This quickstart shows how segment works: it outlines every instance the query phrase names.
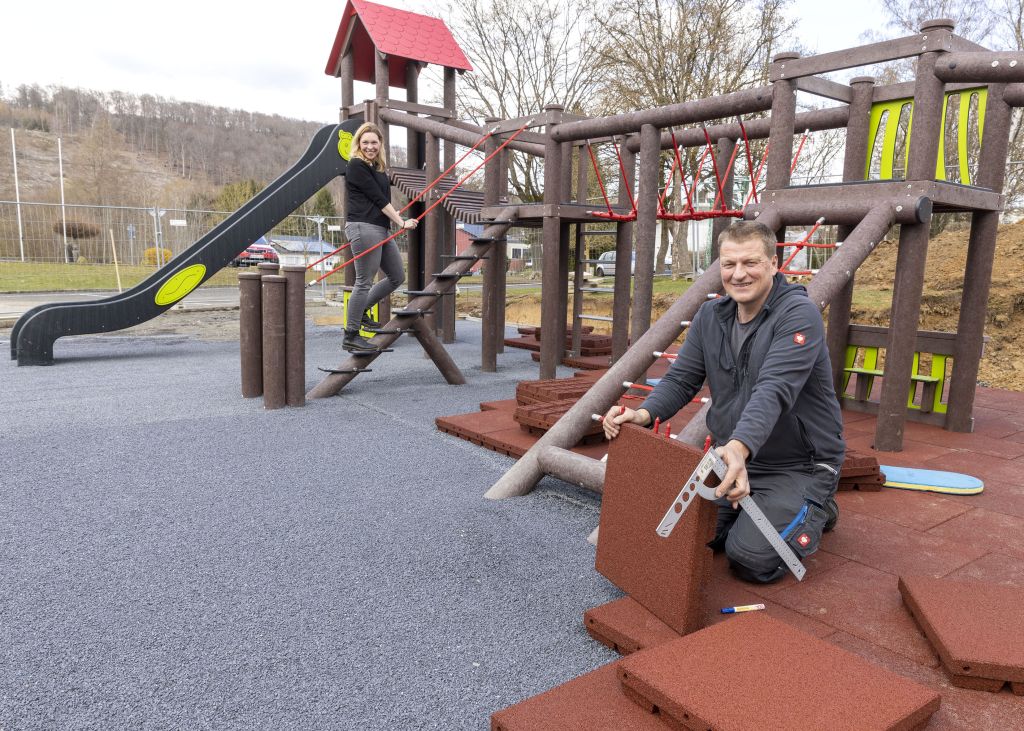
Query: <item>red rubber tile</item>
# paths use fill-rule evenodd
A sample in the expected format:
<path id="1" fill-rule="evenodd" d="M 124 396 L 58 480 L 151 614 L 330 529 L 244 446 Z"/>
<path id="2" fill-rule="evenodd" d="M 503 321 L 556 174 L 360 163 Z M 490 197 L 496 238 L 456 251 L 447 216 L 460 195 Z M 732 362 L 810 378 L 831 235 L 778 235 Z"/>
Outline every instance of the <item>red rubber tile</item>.
<path id="1" fill-rule="evenodd" d="M 570 451 L 581 454 L 590 458 L 600 460 L 607 454 L 608 447 L 608 443 L 604 441 L 596 441 L 589 444 L 585 443 L 579 444 L 572 448 Z"/>
<path id="2" fill-rule="evenodd" d="M 503 343 L 506 347 L 510 347 L 524 349 L 539 352 L 540 348 L 540 342 L 532 336 L 524 336 L 516 338 L 504 338 Z"/>
<path id="3" fill-rule="evenodd" d="M 840 480 L 837 484 L 837 491 L 842 492 L 879 492 L 883 489 L 885 478 L 883 473 L 877 476 L 845 478 Z"/>
<path id="4" fill-rule="evenodd" d="M 909 658 L 922 665 L 934 667 L 938 665 L 938 659 L 929 643 L 917 627 L 903 603 L 898 590 L 898 577 L 854 562 L 848 562 L 818 576 L 813 576 L 798 584 L 783 588 L 772 595 L 771 600 L 804 615 Z"/>
<path id="5" fill-rule="evenodd" d="M 701 587 L 706 584 L 710 573 L 712 553 L 705 545 L 713 536 L 716 508 L 713 502 L 699 498 L 686 511 L 668 538 L 661 538 L 655 531 L 667 511 L 673 504 L 684 482 L 701 458 L 701 452 L 680 442 L 660 436 L 634 425 L 624 425 L 618 437 L 610 442 L 602 505 L 596 560 L 597 570 L 677 632 L 685 634 L 701 627 L 702 604 Z"/>
<path id="6" fill-rule="evenodd" d="M 704 625 L 708 626 L 733 619 L 738 615 L 721 613 L 721 608 L 758 604 L 766 604 L 763 612 L 815 637 L 824 637 L 836 632 L 835 628 L 776 603 L 770 597 L 759 593 L 760 589 L 768 587 L 777 588 L 777 585 L 757 585 L 742 581 L 734 577 L 728 570 L 728 562 L 723 553 L 715 556 L 713 563 L 711 580 L 705 591 L 704 600 Z M 810 572 L 817 572 L 820 566 L 813 563 L 825 554 L 821 550 L 804 562 Z M 841 563 L 846 561 L 837 557 L 832 557 L 833 561 Z"/>
<path id="7" fill-rule="evenodd" d="M 904 438 L 903 451 L 899 452 L 879 452 L 874 449 L 874 422 L 870 434 L 852 434 L 847 439 L 847 446 L 860 452 L 872 454 L 878 459 L 880 463 L 909 467 L 927 467 L 924 462 L 952 453 L 952 449 Z"/>
<path id="8" fill-rule="evenodd" d="M 1003 514 L 977 507 L 930 530 L 926 535 L 964 542 L 977 542 L 981 539 L 988 548 L 1020 558 L 1024 558 L 1024 518 Z"/>
<path id="9" fill-rule="evenodd" d="M 975 405 L 1018 414 L 1024 413 L 1024 393 L 979 386 L 975 392 Z"/>
<path id="10" fill-rule="evenodd" d="M 581 356 L 577 357 L 567 356 L 562 359 L 561 363 L 568 367 L 589 370 L 597 370 L 606 369 L 611 365 L 609 355 L 599 355 L 595 356 Z M 534 361 L 539 362 L 540 358 L 539 352 L 535 352 L 530 355 Z"/>
<path id="11" fill-rule="evenodd" d="M 761 613 L 751 613 L 622 659 L 618 669 L 621 683 L 655 707 L 679 728 L 728 730 L 753 729 L 906 730 L 921 728 L 939 707 L 939 693 L 872 664 L 825 641 L 807 635 Z"/>
<path id="12" fill-rule="evenodd" d="M 507 429 L 489 432 L 480 435 L 482 446 L 518 458 L 524 455 L 537 441 L 537 437 L 533 436 L 522 431 L 518 426 Z"/>
<path id="13" fill-rule="evenodd" d="M 541 402 L 549 403 L 569 399 L 578 399 L 586 393 L 594 383 L 588 379 L 580 379 L 572 377 L 560 379 L 548 379 L 519 382 L 516 387 L 516 399 L 520 405 Z"/>
<path id="14" fill-rule="evenodd" d="M 927 668 L 871 643 L 843 632 L 838 632 L 828 637 L 828 641 L 869 661 L 900 675 L 937 690 L 942 697 L 939 709 L 933 716 L 927 727 L 930 731 L 979 731 L 983 729 L 1013 729 L 1024 728 L 1024 702 L 1007 692 L 998 694 L 982 693 L 953 686 L 944 671 L 938 668 Z"/>
<path id="15" fill-rule="evenodd" d="M 493 410 L 491 411 L 480 411 L 444 417 L 436 417 L 435 422 L 438 427 L 448 432 L 466 436 L 477 435 L 509 428 L 516 426 L 511 413 L 503 410 Z"/>
<path id="16" fill-rule="evenodd" d="M 821 546 L 827 551 L 892 574 L 921 574 L 942 576 L 988 553 L 990 549 L 978 545 L 977 540 L 957 541 L 935 533 L 941 526 L 927 533 L 915 531 L 888 521 L 851 511 L 842 515 L 835 530 L 823 537 Z"/>
<path id="17" fill-rule="evenodd" d="M 950 500 L 934 493 L 915 491 L 888 489 L 869 494 L 857 492 L 844 492 L 836 497 L 841 512 L 840 523 L 845 517 L 846 511 L 867 515 L 911 528 L 917 531 L 926 531 L 967 511 L 969 507 L 961 502 Z"/>
<path id="18" fill-rule="evenodd" d="M 491 731 L 667 731 L 659 717 L 645 711 L 626 697 L 618 680 L 618 660 L 491 715 Z"/>
<path id="19" fill-rule="evenodd" d="M 999 513 L 1024 518 L 1024 479 L 1018 478 L 1013 482 L 1009 482 L 1004 479 L 993 479 L 989 477 L 981 477 L 985 482 L 985 490 L 981 493 L 969 496 L 943 495 L 947 499 L 953 500 L 970 508 L 982 508 Z M 1020 466 L 1021 475 L 1024 475 L 1024 461 Z"/>
<path id="20" fill-rule="evenodd" d="M 997 553 L 991 553 L 953 572 L 946 577 L 951 579 L 984 581 L 988 583 L 1024 589 L 1024 560 Z"/>
<path id="21" fill-rule="evenodd" d="M 997 691 L 1007 682 L 1024 685 L 1024 589 L 977 582 L 916 576 L 907 576 L 900 579 L 899 588 L 905 603 L 937 651 L 954 684 L 972 688 Z"/>
<path id="22" fill-rule="evenodd" d="M 518 405 L 515 399 L 498 400 L 494 401 L 481 402 L 479 406 L 481 411 L 499 410 L 513 412 Z"/>
<path id="23" fill-rule="evenodd" d="M 620 654 L 625 655 L 678 638 L 680 635 L 629 596 L 621 598 L 588 610 L 584 614 L 584 625 L 587 631 L 592 637 Z"/>
<path id="24" fill-rule="evenodd" d="M 997 439 L 988 434 L 951 432 L 936 426 L 908 421 L 905 425 L 905 434 L 908 438 L 958 450 L 966 450 L 976 454 L 988 455 L 1002 459 L 1012 459 L 1024 455 L 1024 445 L 1018 444 L 1004 444 L 1002 439 Z"/>

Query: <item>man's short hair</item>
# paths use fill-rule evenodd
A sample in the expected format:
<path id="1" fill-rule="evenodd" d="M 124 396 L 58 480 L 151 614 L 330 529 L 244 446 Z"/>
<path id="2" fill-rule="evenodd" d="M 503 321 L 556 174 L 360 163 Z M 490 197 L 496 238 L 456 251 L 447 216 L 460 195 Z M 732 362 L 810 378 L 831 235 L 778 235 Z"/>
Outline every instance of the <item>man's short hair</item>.
<path id="1" fill-rule="evenodd" d="M 718 238 L 719 249 L 724 242 L 740 243 L 752 240 L 760 240 L 763 245 L 763 250 L 768 261 L 776 254 L 777 240 L 775 232 L 760 222 L 740 220 L 733 223 L 721 232 Z"/>

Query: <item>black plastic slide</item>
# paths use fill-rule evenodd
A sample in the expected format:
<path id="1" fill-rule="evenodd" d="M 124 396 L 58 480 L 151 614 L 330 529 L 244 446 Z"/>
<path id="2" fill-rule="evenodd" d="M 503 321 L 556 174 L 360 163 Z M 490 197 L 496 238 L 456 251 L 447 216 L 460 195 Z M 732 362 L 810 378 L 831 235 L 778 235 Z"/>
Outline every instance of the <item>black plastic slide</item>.
<path id="1" fill-rule="evenodd" d="M 360 124 L 360 120 L 349 120 L 341 124 L 325 126 L 317 132 L 300 160 L 242 207 L 143 282 L 120 294 L 88 303 L 48 303 L 29 310 L 15 323 L 11 340 L 11 356 L 20 365 L 46 365 L 53 363 L 53 344 L 59 337 L 120 330 L 151 319 L 174 305 L 230 262 L 255 241 L 268 232 L 335 177 L 345 173 L 351 136 Z"/>

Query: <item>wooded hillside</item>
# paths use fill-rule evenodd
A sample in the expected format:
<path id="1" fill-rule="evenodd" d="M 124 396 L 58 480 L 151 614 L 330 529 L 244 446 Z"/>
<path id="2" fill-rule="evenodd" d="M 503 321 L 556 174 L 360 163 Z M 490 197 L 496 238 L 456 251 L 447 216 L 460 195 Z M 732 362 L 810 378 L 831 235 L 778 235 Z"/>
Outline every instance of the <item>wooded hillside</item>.
<path id="1" fill-rule="evenodd" d="M 59 201 L 57 138 L 61 139 L 67 202 L 108 205 L 163 205 L 202 209 L 213 202 L 220 186 L 249 179 L 265 185 L 299 158 L 321 124 L 152 96 L 56 87 L 20 86 L 13 90 L 0 85 L 0 127 L 15 129 L 22 200 Z M 13 160 L 9 138 L 0 147 L 0 199 L 14 200 Z"/>

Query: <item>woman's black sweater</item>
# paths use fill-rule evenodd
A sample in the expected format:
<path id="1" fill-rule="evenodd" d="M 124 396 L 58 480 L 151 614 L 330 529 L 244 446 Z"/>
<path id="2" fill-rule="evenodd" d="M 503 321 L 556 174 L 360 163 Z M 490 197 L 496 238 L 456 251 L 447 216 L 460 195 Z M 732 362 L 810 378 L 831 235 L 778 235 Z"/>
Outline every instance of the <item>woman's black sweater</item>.
<path id="1" fill-rule="evenodd" d="M 390 182 L 386 172 L 372 169 L 366 162 L 354 156 L 349 162 L 345 173 L 346 203 L 346 222 L 364 222 L 388 228 L 391 220 L 381 210 L 390 203 Z"/>

